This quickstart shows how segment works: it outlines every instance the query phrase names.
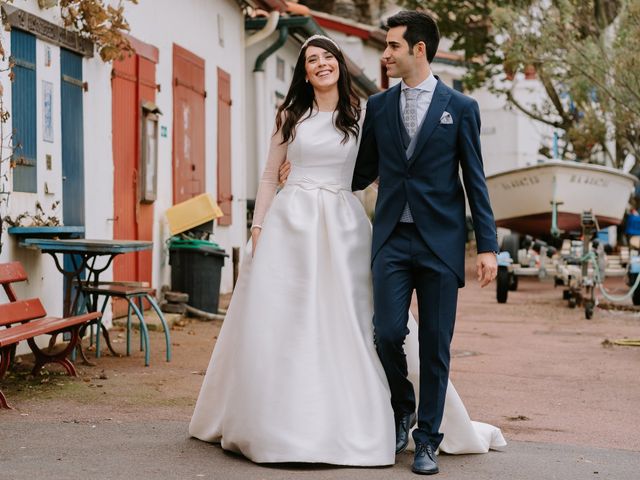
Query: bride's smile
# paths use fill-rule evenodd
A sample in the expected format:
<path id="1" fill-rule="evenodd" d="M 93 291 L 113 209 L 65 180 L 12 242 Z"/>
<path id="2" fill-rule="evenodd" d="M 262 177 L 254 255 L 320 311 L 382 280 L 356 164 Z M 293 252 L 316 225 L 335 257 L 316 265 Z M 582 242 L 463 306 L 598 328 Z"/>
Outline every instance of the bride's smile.
<path id="1" fill-rule="evenodd" d="M 334 55 L 320 47 L 314 46 L 308 46 L 306 53 L 305 69 L 307 78 L 314 89 L 320 90 L 333 87 L 338 82 L 339 76 L 339 67 L 338 62 Z"/>

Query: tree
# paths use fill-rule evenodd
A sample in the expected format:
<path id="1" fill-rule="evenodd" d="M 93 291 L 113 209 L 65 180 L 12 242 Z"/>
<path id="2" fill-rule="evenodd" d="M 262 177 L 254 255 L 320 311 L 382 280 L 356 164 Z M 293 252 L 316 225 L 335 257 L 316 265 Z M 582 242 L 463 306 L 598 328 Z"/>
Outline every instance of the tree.
<path id="1" fill-rule="evenodd" d="M 103 61 L 111 61 L 122 57 L 126 54 L 132 53 L 132 49 L 125 35 L 129 30 L 129 26 L 124 17 L 124 1 L 120 0 L 117 6 L 105 5 L 104 0 L 60 0 L 60 5 L 64 26 L 91 40 L 95 45 Z M 124 0 L 137 5 L 138 0 Z"/>
<path id="2" fill-rule="evenodd" d="M 472 89 L 485 86 L 495 93 L 505 96 L 508 103 L 530 117 L 558 129 L 564 141 L 563 157 L 588 161 L 604 156 L 615 166 L 620 167 L 626 152 L 638 153 L 640 145 L 638 126 L 640 103 L 637 92 L 640 64 L 635 60 L 640 41 L 640 7 L 635 0 L 505 0 L 501 1 L 463 0 L 403 0 L 406 7 L 426 9 L 437 17 L 442 35 L 453 40 L 452 49 L 464 51 L 467 69 L 464 80 L 467 87 Z M 536 104 L 525 104 L 514 93 L 519 76 L 524 70 L 534 71 L 546 95 Z M 619 147 L 615 155 L 607 145 L 615 141 Z"/>

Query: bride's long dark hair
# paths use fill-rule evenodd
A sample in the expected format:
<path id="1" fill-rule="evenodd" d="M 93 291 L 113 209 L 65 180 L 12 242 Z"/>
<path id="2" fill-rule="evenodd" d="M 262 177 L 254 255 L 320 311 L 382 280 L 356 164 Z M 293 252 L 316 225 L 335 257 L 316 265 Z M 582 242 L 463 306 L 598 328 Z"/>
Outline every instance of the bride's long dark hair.
<path id="1" fill-rule="evenodd" d="M 344 56 L 332 41 L 322 38 L 313 38 L 301 50 L 295 67 L 290 87 L 282 105 L 278 109 L 276 120 L 276 129 L 281 131 L 284 144 L 295 139 L 297 125 L 305 114 L 307 119 L 311 114 L 315 101 L 314 91 L 311 83 L 305 81 L 306 71 L 305 72 L 306 51 L 309 46 L 315 46 L 326 50 L 336 58 L 339 66 L 338 90 L 339 96 L 334 123 L 337 129 L 343 133 L 344 137 L 341 143 L 346 143 L 351 135 L 356 139 L 359 133 L 360 105 L 360 99 L 354 92 Z"/>

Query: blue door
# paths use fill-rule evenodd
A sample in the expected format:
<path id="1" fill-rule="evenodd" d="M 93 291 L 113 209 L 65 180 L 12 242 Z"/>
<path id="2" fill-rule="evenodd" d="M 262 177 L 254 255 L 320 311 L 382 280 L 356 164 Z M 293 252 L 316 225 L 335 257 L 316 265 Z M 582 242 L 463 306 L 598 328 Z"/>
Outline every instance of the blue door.
<path id="1" fill-rule="evenodd" d="M 83 110 L 82 56 L 61 48 L 61 126 L 62 148 L 62 218 L 65 226 L 85 226 L 84 163 Z M 70 270 L 74 268 L 73 256 L 65 254 L 64 263 L 65 270 Z M 80 260 L 76 255 L 76 266 Z"/>
<path id="2" fill-rule="evenodd" d="M 13 71 L 14 75 L 12 86 L 12 120 L 13 136 L 12 143 L 14 147 L 12 161 L 14 165 L 13 172 L 13 191 L 37 193 L 37 131 L 36 108 L 36 40 L 33 35 L 14 28 L 11 32 L 11 58 L 14 63 Z"/>
<path id="3" fill-rule="evenodd" d="M 62 146 L 62 172 L 63 178 L 62 187 L 63 220 L 65 225 L 72 226 L 84 226 L 85 222 L 84 167 L 83 111 L 82 56 L 61 48 L 61 124 Z"/>

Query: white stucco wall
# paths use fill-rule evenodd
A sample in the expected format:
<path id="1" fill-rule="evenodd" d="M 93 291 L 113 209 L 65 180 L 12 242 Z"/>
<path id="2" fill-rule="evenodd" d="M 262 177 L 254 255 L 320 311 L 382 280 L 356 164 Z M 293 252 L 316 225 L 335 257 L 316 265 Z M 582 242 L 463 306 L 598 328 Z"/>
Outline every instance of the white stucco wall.
<path id="1" fill-rule="evenodd" d="M 232 155 L 233 223 L 230 227 L 216 227 L 214 238 L 231 256 L 231 248 L 246 244 L 246 173 L 245 120 L 244 29 L 242 12 L 234 0 L 184 0 L 180 3 L 170 0 L 140 0 L 139 4 L 127 6 L 126 16 L 131 26 L 131 35 L 160 49 L 155 81 L 162 86 L 155 99 L 163 113 L 159 124 L 167 128 L 167 136 L 159 138 L 158 197 L 154 207 L 153 286 L 157 288 L 170 282 L 170 271 L 164 245 L 168 232 L 164 212 L 172 203 L 172 51 L 174 42 L 204 59 L 207 96 L 205 107 L 206 143 L 206 191 L 217 197 L 217 67 L 231 74 L 232 115 Z M 113 179 L 111 65 L 103 63 L 97 56 L 83 61 L 83 79 L 90 86 L 84 94 L 84 138 L 86 237 L 110 239 L 113 235 Z M 12 193 L 8 204 L 1 213 L 13 217 L 25 211 L 33 213 L 38 200 L 48 212 L 53 201 L 62 199 L 60 99 L 60 48 L 37 39 L 36 49 L 38 193 Z M 30 281 L 16 288 L 21 298 L 40 297 L 50 315 L 62 315 L 62 278 L 50 257 L 18 246 L 17 241 L 4 231 L 2 237 L 3 247 L 0 257 L 1 262 L 17 260 L 23 262 Z M 54 143 L 42 141 L 42 80 L 53 83 L 53 105 Z M 36 0 L 16 0 L 13 5 L 53 23 L 60 23 L 59 8 L 40 10 Z M 221 291 L 231 291 L 233 270 L 230 257 L 224 266 Z M 11 112 L 11 84 L 5 72 L 0 77 L 4 90 L 5 109 Z M 2 36 L 6 52 L 11 52 L 10 33 L 3 31 Z M 44 52 L 47 45 L 51 50 L 51 66 L 44 66 Z M 47 154 L 52 155 L 52 169 L 47 171 L 45 160 Z M 10 119 L 4 126 L 5 135 L 12 130 Z M 219 25 L 222 25 L 224 45 L 220 45 Z M 101 277 L 106 280 L 112 278 L 110 269 Z M 57 211 L 59 218 L 63 215 L 61 205 Z M 10 177 L 6 183 L 10 189 L 13 181 Z M 46 181 L 49 193 L 44 193 Z"/>
<path id="2" fill-rule="evenodd" d="M 206 191 L 217 199 L 217 67 L 230 74 L 232 103 L 231 112 L 232 157 L 233 223 L 227 227 L 216 226 L 214 238 L 230 255 L 223 270 L 221 291 L 231 291 L 232 285 L 231 248 L 244 246 L 246 242 L 246 170 L 245 163 L 246 153 L 244 96 L 245 98 L 244 23 L 242 12 L 234 0 L 184 0 L 180 2 L 173 0 L 140 0 L 138 5 L 127 4 L 126 17 L 130 24 L 132 36 L 159 49 L 159 60 L 156 72 L 156 82 L 162 86 L 155 100 L 163 114 L 159 124 L 167 128 L 167 136 L 159 139 L 158 197 L 154 206 L 154 227 L 153 280 L 156 286 L 170 283 L 170 272 L 164 243 L 169 234 L 164 211 L 172 205 L 172 131 L 173 121 L 172 74 L 173 70 L 172 59 L 174 43 L 190 51 L 205 60 L 205 87 L 207 94 L 205 105 L 205 151 Z M 219 24 L 218 17 L 223 18 Z M 220 44 L 220 36 L 224 44 Z"/>
<path id="3" fill-rule="evenodd" d="M 552 148 L 553 129 L 528 117 L 523 113 L 513 108 L 509 108 L 505 99 L 494 94 L 483 88 L 470 93 L 478 101 L 481 108 L 482 124 L 482 131 L 481 138 L 486 174 L 490 175 L 511 169 L 536 164 L 541 157 L 538 152 L 542 144 Z M 515 90 L 516 99 L 526 104 L 543 98 L 539 81 L 520 79 Z"/>
<path id="4" fill-rule="evenodd" d="M 249 47 L 246 51 L 245 65 L 246 99 L 246 124 L 244 128 L 246 133 L 246 151 L 247 159 L 246 192 L 247 198 L 255 199 L 259 180 L 265 165 L 267 149 L 273 129 L 278 102 L 278 95 L 286 96 L 292 77 L 292 73 L 298 57 L 299 45 L 295 40 L 290 39 L 279 49 L 267 58 L 264 64 L 264 72 L 256 75 L 254 71 L 256 58 L 278 39 L 277 31 L 262 41 Z M 277 67 L 278 57 L 284 61 L 284 80 L 277 79 Z M 256 98 L 256 81 L 263 83 L 264 98 L 260 99 Z M 256 108 L 257 102 L 263 102 L 263 114 L 261 119 L 256 118 L 260 111 Z"/>
<path id="5" fill-rule="evenodd" d="M 10 193 L 8 204 L 4 205 L 0 213 L 3 217 L 7 215 L 13 218 L 23 213 L 35 214 L 35 203 L 39 201 L 46 213 L 62 219 L 62 203 L 54 212 L 50 207 L 55 200 L 62 200 L 62 166 L 60 80 L 60 48 L 36 38 L 36 96 L 37 160 L 37 193 L 15 192 Z M 62 276 L 57 270 L 52 258 L 35 250 L 28 250 L 19 246 L 17 239 L 7 233 L 5 223 L 2 235 L 3 248 L 0 257 L 0 262 L 21 261 L 29 277 L 29 281 L 14 285 L 19 298 L 39 297 L 50 315 L 62 315 L 63 295 Z M 53 142 L 44 142 L 43 137 L 43 81 L 51 82 L 53 86 L 52 105 L 53 129 Z M 46 20 L 57 23 L 59 19 L 58 9 L 41 10 L 37 6 L 37 1 L 15 0 L 13 6 L 34 14 Z M 11 113 L 11 85 L 7 72 L 3 72 L 0 77 L 4 89 L 3 98 L 5 109 Z M 3 30 L 1 34 L 5 50 L 11 53 L 11 33 Z M 7 135 L 12 131 L 12 121 L 10 116 L 8 121 L 3 127 L 6 148 L 8 145 Z M 45 51 L 49 47 L 51 55 L 51 65 L 45 66 Z M 10 170 L 5 187 L 12 191 L 13 181 Z M 98 207 L 100 214 L 105 214 L 107 205 L 101 203 Z M 51 155 L 51 169 L 47 170 L 46 155 Z M 11 154 L 5 149 L 2 153 L 3 158 Z M 5 295 L 2 291 L 0 298 L 5 301 Z M 95 62 L 95 59 L 84 62 Z M 3 172 L 6 167 L 3 163 Z"/>

